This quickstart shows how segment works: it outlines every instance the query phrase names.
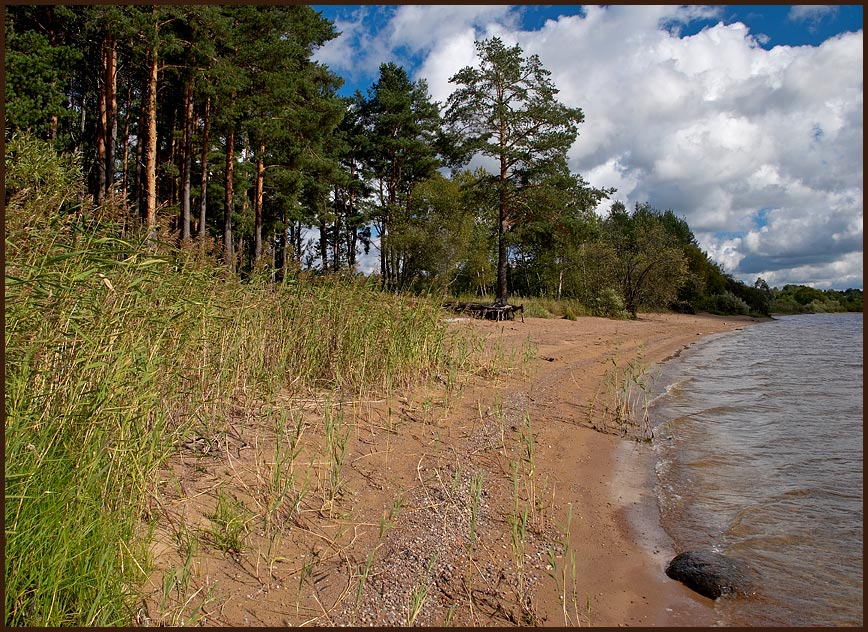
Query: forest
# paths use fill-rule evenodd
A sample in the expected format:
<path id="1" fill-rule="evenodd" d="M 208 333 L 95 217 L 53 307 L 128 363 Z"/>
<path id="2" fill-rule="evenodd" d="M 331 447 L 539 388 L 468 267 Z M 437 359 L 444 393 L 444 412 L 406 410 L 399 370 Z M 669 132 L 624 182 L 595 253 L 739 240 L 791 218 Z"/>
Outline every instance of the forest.
<path id="1" fill-rule="evenodd" d="M 558 90 L 538 58 L 495 38 L 477 44 L 479 68 L 465 67 L 450 80 L 456 88 L 446 103 L 432 102 L 424 80 L 412 81 L 403 67 L 384 62 L 374 85 L 348 99 L 337 94 L 343 80 L 312 57 L 318 47 L 339 35 L 332 23 L 308 6 L 14 6 L 6 10 L 6 160 L 15 160 L 13 136 L 26 132 L 77 158 L 94 205 L 115 208 L 121 232 L 147 230 L 151 238 L 182 247 L 196 246 L 242 278 L 265 272 L 276 282 L 302 272 L 358 275 L 360 254 L 376 255 L 380 264 L 373 274 L 383 291 L 492 298 L 506 304 L 510 295 L 573 301 L 585 314 L 633 318 L 640 309 L 767 315 L 773 310 L 805 312 L 807 303 L 758 279 L 752 287 L 736 280 L 700 248 L 688 224 L 674 211 L 642 203 L 629 210 L 616 200 L 604 218 L 593 211 L 615 191 L 594 188 L 567 168 L 566 153 L 578 137 L 584 114 L 557 101 Z M 862 308 L 859 301 L 836 300 L 838 308 Z M 491 167 L 469 169 L 475 157 Z"/>

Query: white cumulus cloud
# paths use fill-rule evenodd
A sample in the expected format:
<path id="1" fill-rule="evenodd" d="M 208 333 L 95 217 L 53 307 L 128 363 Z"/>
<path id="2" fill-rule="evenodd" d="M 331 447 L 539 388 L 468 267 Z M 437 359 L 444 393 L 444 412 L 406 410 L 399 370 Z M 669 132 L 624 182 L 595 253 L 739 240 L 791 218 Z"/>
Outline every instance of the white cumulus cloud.
<path id="1" fill-rule="evenodd" d="M 817 46 L 760 46 L 768 38 L 739 22 L 714 24 L 692 35 L 682 36 L 682 27 L 697 18 L 717 19 L 723 16 L 718 6 L 583 6 L 583 13 L 548 21 L 535 31 L 519 29 L 520 7 L 407 6 L 396 9 L 378 42 L 370 42 L 371 55 L 416 57 L 414 77 L 426 79 L 433 98 L 444 103 L 455 87 L 447 80 L 462 67 L 475 63 L 474 40 L 496 35 L 521 45 L 526 54 L 538 54 L 560 91 L 559 98 L 568 105 L 581 107 L 586 117 L 569 157 L 571 168 L 594 186 L 618 188 L 615 197 L 631 207 L 638 201 L 685 216 L 701 245 L 731 273 L 751 283 L 760 274 L 770 282 L 861 285 L 863 158 L 863 32 L 843 33 Z M 835 8 L 798 6 L 789 11 L 791 20 L 817 20 Z"/>

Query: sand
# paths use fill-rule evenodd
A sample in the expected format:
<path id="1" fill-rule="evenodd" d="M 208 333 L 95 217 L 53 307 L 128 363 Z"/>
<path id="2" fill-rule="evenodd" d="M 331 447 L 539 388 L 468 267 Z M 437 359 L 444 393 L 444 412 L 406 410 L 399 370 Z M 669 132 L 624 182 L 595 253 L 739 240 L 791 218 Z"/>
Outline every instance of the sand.
<path id="1" fill-rule="evenodd" d="M 279 503 L 273 482 L 277 462 L 274 426 L 254 399 L 240 403 L 227 432 L 208 438 L 208 453 L 181 447 L 165 472 L 151 513 L 157 517 L 150 591 L 138 615 L 139 624 L 272 625 L 556 625 L 633 626 L 712 625 L 713 603 L 665 576 L 663 569 L 676 552 L 659 523 L 654 486 L 653 452 L 636 427 L 623 436 L 617 424 L 605 423 L 605 405 L 613 403 L 610 380 L 629 366 L 647 376 L 659 364 L 705 336 L 754 324 L 755 319 L 701 315 L 643 314 L 634 322 L 582 317 L 575 321 L 530 318 L 503 323 L 457 320 L 448 326 L 472 330 L 493 349 L 491 370 L 472 377 L 438 376 L 442 385 L 382 399 L 343 402 L 339 410 L 348 438 L 335 491 L 322 420 L 325 402 L 315 397 L 280 403 L 301 424 L 302 436 L 284 501 Z M 246 517 L 239 551 L 220 546 L 216 506 L 220 496 Z M 524 537 L 512 527 L 527 510 Z M 498 370 L 511 361 L 517 369 Z M 571 511 L 568 540 L 564 528 Z"/>

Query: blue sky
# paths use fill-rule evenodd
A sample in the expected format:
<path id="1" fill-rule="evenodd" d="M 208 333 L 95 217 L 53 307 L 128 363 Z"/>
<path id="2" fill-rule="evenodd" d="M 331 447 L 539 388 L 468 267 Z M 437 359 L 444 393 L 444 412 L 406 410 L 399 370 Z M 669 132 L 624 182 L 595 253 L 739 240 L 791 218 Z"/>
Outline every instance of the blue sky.
<path id="1" fill-rule="evenodd" d="M 342 94 L 366 90 L 376 80 L 379 63 L 392 61 L 403 65 L 414 79 L 426 79 L 433 100 L 445 102 L 453 87 L 447 79 L 463 66 L 475 63 L 473 41 L 496 35 L 539 56 L 560 90 L 561 101 L 584 110 L 586 120 L 570 153 L 570 167 L 594 186 L 616 186 L 615 197 L 628 205 L 643 202 L 684 215 L 704 249 L 736 277 L 751 283 L 761 275 L 771 284 L 804 283 L 823 288 L 862 287 L 863 107 L 862 5 L 740 5 L 660 6 L 588 5 L 312 5 L 335 23 L 342 35 L 319 50 L 316 56 L 346 80 Z M 603 214 L 610 200 L 597 210 Z"/>

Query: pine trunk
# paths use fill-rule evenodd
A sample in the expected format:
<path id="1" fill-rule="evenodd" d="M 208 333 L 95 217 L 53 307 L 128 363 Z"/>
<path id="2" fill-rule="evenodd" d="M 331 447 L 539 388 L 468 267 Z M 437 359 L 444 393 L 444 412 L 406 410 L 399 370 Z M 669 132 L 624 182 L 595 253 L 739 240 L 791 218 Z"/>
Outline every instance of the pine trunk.
<path id="1" fill-rule="evenodd" d="M 131 88 L 129 85 L 127 89 L 126 110 L 124 121 L 122 160 L 122 180 L 121 184 L 122 188 L 121 197 L 123 205 L 127 205 L 128 183 L 128 169 L 129 147 L 129 133 Z"/>
<path id="2" fill-rule="evenodd" d="M 145 153 L 145 209 L 146 221 L 151 237 L 155 235 L 156 221 L 157 194 L 156 185 L 157 133 L 157 93 L 158 71 L 158 57 L 156 49 L 150 51 L 149 60 L 147 123 L 147 143 Z"/>
<path id="3" fill-rule="evenodd" d="M 506 207 L 507 203 L 506 176 L 505 157 L 502 161 L 498 224 L 498 252 L 497 275 L 497 294 L 495 303 L 501 305 L 506 305 L 508 300 L 507 285 L 507 253 L 505 236 L 506 230 Z"/>
<path id="4" fill-rule="evenodd" d="M 296 263 L 300 263 L 302 255 L 302 227 L 300 222 L 295 224 L 294 245 L 294 259 Z"/>
<path id="5" fill-rule="evenodd" d="M 208 140 L 210 121 L 210 96 L 206 98 L 204 110 L 204 117 L 202 143 L 201 166 L 201 184 L 198 235 L 199 239 L 203 241 L 206 235 L 206 219 L 207 197 L 209 138 Z"/>
<path id="6" fill-rule="evenodd" d="M 114 184 L 115 164 L 115 145 L 117 133 L 117 56 L 115 40 L 108 36 L 104 42 L 106 63 L 105 68 L 106 73 L 104 81 L 105 87 L 106 122 L 105 149 L 105 193 L 109 194 Z"/>
<path id="7" fill-rule="evenodd" d="M 223 236 L 224 248 L 224 261 L 229 268 L 234 270 L 234 260 L 232 236 L 233 181 L 234 177 L 234 141 L 235 133 L 232 127 L 227 134 L 226 149 L 225 190 L 224 221 L 224 232 Z"/>
<path id="8" fill-rule="evenodd" d="M 192 157 L 193 147 L 192 143 L 193 125 L 193 86 L 191 80 L 185 87 L 184 130 L 183 162 L 182 177 L 181 222 L 181 228 L 180 235 L 182 244 L 188 244 L 191 238 L 190 224 L 191 220 L 191 199 Z"/>
<path id="9" fill-rule="evenodd" d="M 177 165 L 177 142 L 176 127 L 177 121 L 176 108 L 171 108 L 171 123 L 168 127 L 169 148 L 168 157 L 159 163 L 162 164 L 168 163 L 173 165 Z M 168 196 L 170 205 L 173 206 L 178 203 L 178 180 L 177 176 L 171 175 L 168 176 L 168 182 L 167 184 L 165 174 L 162 179 L 163 183 L 164 199 L 166 198 L 165 189 L 168 188 Z M 178 169 L 179 174 L 182 170 Z"/>
<path id="10" fill-rule="evenodd" d="M 321 216 L 319 220 L 320 238 L 320 252 L 322 264 L 322 271 L 324 272 L 328 271 L 328 258 L 327 235 L 327 226 L 324 220 Z"/>
<path id="11" fill-rule="evenodd" d="M 257 172 L 254 208 L 255 217 L 254 234 L 254 266 L 258 263 L 262 254 L 262 233 L 263 213 L 264 191 L 264 177 L 265 169 L 264 162 L 265 144 L 264 140 L 260 140 L 258 151 L 257 164 Z"/>
<path id="12" fill-rule="evenodd" d="M 135 169 L 134 194 L 140 217 L 143 222 L 146 220 L 145 197 L 145 169 L 144 165 L 145 155 L 145 146 L 147 143 L 147 105 L 146 96 L 148 87 L 144 84 L 140 100 L 139 113 L 139 119 L 137 127 L 137 140 L 135 156 Z"/>
<path id="13" fill-rule="evenodd" d="M 96 182 L 94 192 L 94 202 L 98 205 L 103 203 L 106 184 L 106 163 L 107 127 L 107 111 L 105 78 L 108 74 L 107 65 L 106 44 L 105 39 L 100 48 L 100 72 L 101 84 L 98 90 L 97 107 L 99 114 L 96 133 Z"/>
<path id="14" fill-rule="evenodd" d="M 339 255 L 340 243 L 340 213 L 336 212 L 332 232 L 333 230 L 332 255 L 332 261 L 333 271 L 338 272 L 340 267 L 340 259 Z"/>

